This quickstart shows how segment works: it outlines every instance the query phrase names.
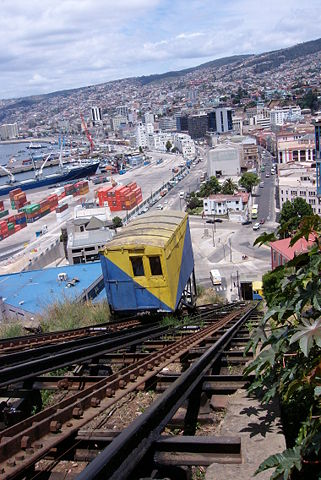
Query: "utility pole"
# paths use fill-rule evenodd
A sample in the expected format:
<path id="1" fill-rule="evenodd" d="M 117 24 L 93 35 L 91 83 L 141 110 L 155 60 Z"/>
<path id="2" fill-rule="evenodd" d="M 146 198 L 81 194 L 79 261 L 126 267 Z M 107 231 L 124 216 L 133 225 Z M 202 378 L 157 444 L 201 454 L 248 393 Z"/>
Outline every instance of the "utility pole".
<path id="1" fill-rule="evenodd" d="M 232 253 L 231 242 L 231 238 L 229 238 L 229 242 L 230 254 L 230 262 L 232 262 Z"/>

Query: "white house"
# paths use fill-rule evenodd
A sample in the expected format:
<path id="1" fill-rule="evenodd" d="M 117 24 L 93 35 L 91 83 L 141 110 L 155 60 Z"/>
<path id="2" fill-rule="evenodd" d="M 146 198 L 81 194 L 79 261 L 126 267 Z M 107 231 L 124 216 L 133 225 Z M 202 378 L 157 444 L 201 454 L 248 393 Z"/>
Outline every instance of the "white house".
<path id="1" fill-rule="evenodd" d="M 242 212 L 245 208 L 248 202 L 249 194 L 244 192 L 232 195 L 227 195 L 221 194 L 211 195 L 207 198 L 203 198 L 204 215 L 224 215 L 230 212 Z"/>

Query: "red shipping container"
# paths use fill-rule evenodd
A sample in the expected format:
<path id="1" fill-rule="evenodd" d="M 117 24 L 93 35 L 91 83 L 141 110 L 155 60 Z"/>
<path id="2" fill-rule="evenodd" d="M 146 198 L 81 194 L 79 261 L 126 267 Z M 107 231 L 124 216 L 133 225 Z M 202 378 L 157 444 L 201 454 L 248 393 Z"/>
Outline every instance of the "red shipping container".
<path id="1" fill-rule="evenodd" d="M 0 201 L 0 211 L 3 211 L 4 209 L 4 202 L 2 201 Z"/>
<path id="2" fill-rule="evenodd" d="M 21 225 L 15 225 L 14 228 L 14 232 L 16 232 L 20 230 L 21 230 Z"/>
<path id="3" fill-rule="evenodd" d="M 21 188 L 18 188 L 14 189 L 9 192 L 9 196 L 10 200 L 14 198 L 13 197 L 17 194 L 22 192 Z"/>

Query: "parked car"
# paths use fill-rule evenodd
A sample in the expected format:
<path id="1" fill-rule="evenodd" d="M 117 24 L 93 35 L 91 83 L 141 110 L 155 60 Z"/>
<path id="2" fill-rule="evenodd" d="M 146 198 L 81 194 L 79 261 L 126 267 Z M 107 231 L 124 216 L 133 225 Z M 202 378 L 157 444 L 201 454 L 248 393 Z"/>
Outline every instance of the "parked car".
<path id="1" fill-rule="evenodd" d="M 246 220 L 242 222 L 242 225 L 247 225 L 252 224 L 252 221 L 250 220 Z"/>
<path id="2" fill-rule="evenodd" d="M 253 230 L 255 230 L 255 231 L 260 229 L 260 223 L 258 222 L 253 225 Z"/>
<path id="3" fill-rule="evenodd" d="M 212 224 L 215 223 L 222 223 L 223 221 L 223 220 L 219 218 L 214 218 L 216 219 L 210 219 L 206 220 L 206 223 Z"/>
<path id="4" fill-rule="evenodd" d="M 159 210 L 163 210 L 163 205 L 159 204 L 159 206 L 158 204 L 156 208 Z"/>
<path id="5" fill-rule="evenodd" d="M 265 177 L 268 178 L 270 177 L 269 173 L 266 173 Z"/>
<path id="6" fill-rule="evenodd" d="M 265 219 L 263 217 L 261 220 L 260 218 L 260 223 L 261 225 L 265 223 Z"/>

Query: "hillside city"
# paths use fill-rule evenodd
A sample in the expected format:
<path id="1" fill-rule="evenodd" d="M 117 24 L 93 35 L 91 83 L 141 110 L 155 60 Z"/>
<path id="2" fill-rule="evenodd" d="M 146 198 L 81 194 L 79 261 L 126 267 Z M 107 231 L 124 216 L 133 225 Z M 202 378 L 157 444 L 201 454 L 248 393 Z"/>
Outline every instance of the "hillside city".
<path id="1" fill-rule="evenodd" d="M 100 479 L 107 478 L 208 480 L 249 479 L 257 471 L 263 480 L 268 469 L 276 468 L 273 478 L 317 478 L 320 462 L 320 324 L 321 136 L 321 38 L 271 52 L 226 57 L 183 70 L 117 80 L 90 86 L 26 97 L 0 100 L 0 336 L 14 337 L 0 340 L 2 350 L 0 427 L 3 449 L 0 453 L 0 478 Z M 278 454 L 261 464 L 271 454 Z"/>

